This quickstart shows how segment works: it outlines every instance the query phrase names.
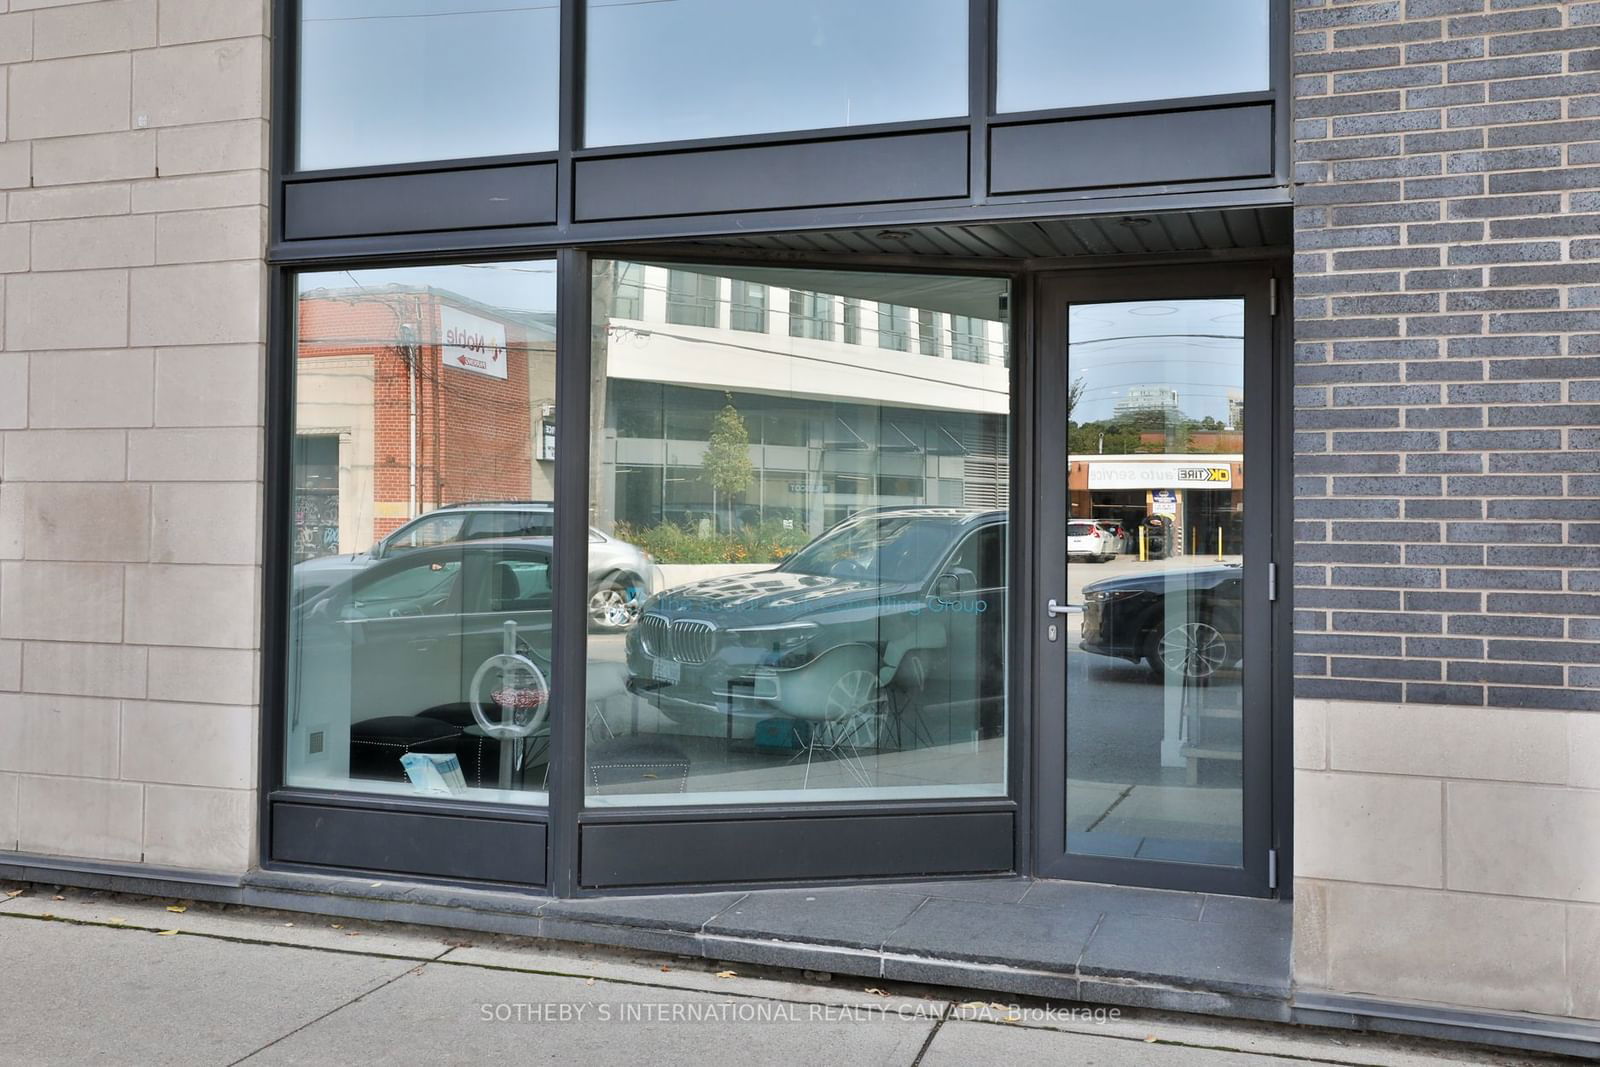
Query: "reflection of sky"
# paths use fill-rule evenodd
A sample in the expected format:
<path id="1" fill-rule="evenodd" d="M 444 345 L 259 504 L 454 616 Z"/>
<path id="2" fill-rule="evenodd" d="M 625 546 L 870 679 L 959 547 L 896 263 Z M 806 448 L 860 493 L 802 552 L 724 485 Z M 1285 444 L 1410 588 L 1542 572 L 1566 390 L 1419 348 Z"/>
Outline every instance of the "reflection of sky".
<path id="1" fill-rule="evenodd" d="M 441 288 L 487 305 L 516 311 L 553 314 L 556 307 L 555 263 L 550 260 L 467 265 L 438 265 L 417 267 L 344 270 L 301 274 L 299 291 L 303 294 L 319 289 L 347 289 L 359 286 L 377 288 L 393 284 Z"/>
<path id="2" fill-rule="evenodd" d="M 878 123 L 967 114 L 967 0 L 652 0 L 588 0 L 586 144 L 598 146 Z"/>
<path id="3" fill-rule="evenodd" d="M 1117 4 L 1088 0 L 1000 0 L 998 20 L 998 111 L 1007 112 L 1264 90 L 1269 87 L 1268 0 L 1126 0 Z"/>
<path id="4" fill-rule="evenodd" d="M 1130 387 L 1165 387 L 1177 391 L 1180 411 L 1197 420 L 1208 416 L 1228 422 L 1228 397 L 1243 394 L 1243 301 L 1238 299 L 1197 299 L 1074 305 L 1069 310 L 1069 381 L 1083 380 L 1084 390 L 1072 417 L 1080 424 L 1109 418 Z"/>
<path id="5" fill-rule="evenodd" d="M 555 150 L 557 138 L 559 47 L 558 0 L 302 0 L 299 167 L 309 169 Z"/>

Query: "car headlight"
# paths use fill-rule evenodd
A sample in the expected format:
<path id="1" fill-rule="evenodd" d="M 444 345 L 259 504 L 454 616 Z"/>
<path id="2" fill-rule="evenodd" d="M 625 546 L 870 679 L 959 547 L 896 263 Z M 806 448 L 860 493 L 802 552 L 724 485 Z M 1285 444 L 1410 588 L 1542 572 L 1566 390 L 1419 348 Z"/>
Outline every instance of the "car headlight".
<path id="1" fill-rule="evenodd" d="M 775 669 L 788 670 L 803 666 L 812 660 L 815 654 L 811 639 L 819 628 L 816 623 L 794 622 L 770 625 L 732 628 L 726 631 L 732 638 L 747 648 L 758 649 L 768 653 L 767 665 Z"/>
<path id="2" fill-rule="evenodd" d="M 1119 601 L 1142 595 L 1143 591 L 1130 589 L 1121 590 L 1099 590 L 1095 591 L 1085 590 L 1084 597 L 1086 602 L 1101 603 L 1106 603 Z"/>
<path id="3" fill-rule="evenodd" d="M 724 631 L 748 647 L 764 648 L 776 652 L 782 652 L 804 646 L 819 628 L 817 624 L 809 622 L 793 622 L 768 625 L 730 628 Z"/>

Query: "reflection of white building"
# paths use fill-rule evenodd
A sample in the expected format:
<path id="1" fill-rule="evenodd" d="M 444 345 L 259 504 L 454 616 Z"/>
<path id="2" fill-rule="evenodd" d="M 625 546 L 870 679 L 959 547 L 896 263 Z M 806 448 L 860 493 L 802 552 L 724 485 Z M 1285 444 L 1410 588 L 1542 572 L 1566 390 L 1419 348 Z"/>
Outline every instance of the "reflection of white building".
<path id="1" fill-rule="evenodd" d="M 1116 402 L 1113 411 L 1116 417 L 1152 412 L 1175 415 L 1179 409 L 1179 397 L 1176 390 L 1159 386 L 1132 386 L 1127 389 L 1123 397 Z"/>
<path id="2" fill-rule="evenodd" d="M 995 314 L 1004 286 L 998 283 L 988 294 L 953 290 L 947 279 L 929 278 L 925 296 L 932 302 L 970 301 L 969 315 L 638 264 L 625 264 L 612 317 L 613 335 L 624 335 L 608 349 L 608 376 L 831 400 L 859 399 L 870 403 L 1006 415 L 1009 410 L 1009 377 L 1005 325 Z M 807 273 L 751 269 L 751 277 L 802 277 Z M 837 288 L 849 279 L 836 272 L 816 272 Z M 906 276 L 893 276 L 894 291 L 906 300 Z M 861 288 L 869 292 L 874 275 L 865 275 Z"/>
<path id="3" fill-rule="evenodd" d="M 296 486 L 296 534 L 309 527 L 314 531 L 310 538 L 296 545 L 297 558 L 368 547 L 375 541 L 375 472 L 376 424 L 374 355 L 362 354 L 303 361 L 296 382 L 296 416 L 299 482 Z M 329 540 L 329 527 L 337 532 L 336 539 Z"/>
<path id="4" fill-rule="evenodd" d="M 711 489 L 699 475 L 713 412 L 732 402 L 749 428 L 753 481 L 739 501 L 740 523 L 778 519 L 816 532 L 859 507 L 884 504 L 1003 504 L 1007 498 L 1010 379 L 1003 308 L 1006 284 L 937 278 L 719 267 L 719 276 L 640 264 L 617 264 L 610 285 L 605 377 L 608 431 L 601 460 L 610 468 L 612 518 L 638 524 L 693 521 L 712 507 Z"/>

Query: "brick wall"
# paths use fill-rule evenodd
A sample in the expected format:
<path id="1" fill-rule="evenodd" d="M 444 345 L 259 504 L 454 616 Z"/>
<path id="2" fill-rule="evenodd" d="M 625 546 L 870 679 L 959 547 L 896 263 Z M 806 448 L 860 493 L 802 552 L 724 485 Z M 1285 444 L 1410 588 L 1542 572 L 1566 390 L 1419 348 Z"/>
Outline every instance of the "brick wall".
<path id="1" fill-rule="evenodd" d="M 440 494 L 444 502 L 492 499 L 526 499 L 531 497 L 534 432 L 531 416 L 529 377 L 536 354 L 530 348 L 525 329 L 515 323 L 506 322 L 506 380 L 444 368 L 435 377 L 434 388 L 440 418 L 436 427 Z M 430 346 L 425 357 L 433 367 L 441 367 L 441 350 Z M 432 337 L 443 335 L 435 310 Z M 551 358 L 553 351 L 539 354 Z"/>
<path id="2" fill-rule="evenodd" d="M 439 345 L 422 345 L 418 354 L 417 421 L 418 515 L 446 503 L 480 500 L 516 500 L 533 498 L 533 417 L 529 377 L 537 363 L 548 378 L 554 359 L 553 344 L 531 342 L 522 324 L 506 321 L 506 379 L 444 367 Z M 305 298 L 299 302 L 300 359 L 338 358 L 354 355 L 372 355 L 374 379 L 374 502 L 407 506 L 410 492 L 410 384 L 404 355 L 394 341 L 397 317 L 393 300 L 406 300 L 407 316 L 431 325 L 423 336 L 438 338 L 442 303 L 434 296 L 388 295 L 379 300 Z M 373 539 L 380 539 L 408 521 L 408 516 L 389 507 L 375 519 Z M 362 551 L 370 545 L 339 545 L 337 551 Z M 475 304 L 466 310 L 485 313 Z"/>
<path id="3" fill-rule="evenodd" d="M 257 696 L 259 510 L 267 48 L 264 0 L 0 0 L 0 700 L 0 849 L 237 872 L 253 857 Z"/>
<path id="4" fill-rule="evenodd" d="M 1310 986 L 1487 1007 L 1600 1017 L 1596 972 L 1582 961 L 1600 958 L 1600 869 L 1591 861 L 1600 832 L 1600 380 L 1600 128 L 1600 4 L 1528 0 L 1295 1 L 1294 657 L 1297 743 L 1297 981 Z"/>

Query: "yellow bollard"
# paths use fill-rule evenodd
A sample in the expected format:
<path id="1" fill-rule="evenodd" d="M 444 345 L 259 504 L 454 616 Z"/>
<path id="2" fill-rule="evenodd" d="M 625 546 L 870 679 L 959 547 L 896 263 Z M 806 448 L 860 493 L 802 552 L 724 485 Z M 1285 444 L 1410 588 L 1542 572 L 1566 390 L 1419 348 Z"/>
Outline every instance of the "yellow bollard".
<path id="1" fill-rule="evenodd" d="M 1141 562 L 1147 561 L 1146 528 L 1143 526 L 1139 526 L 1139 558 Z"/>
<path id="2" fill-rule="evenodd" d="M 1223 528 L 1218 526 L 1218 538 L 1217 561 L 1222 563 L 1224 554 L 1223 551 Z"/>

